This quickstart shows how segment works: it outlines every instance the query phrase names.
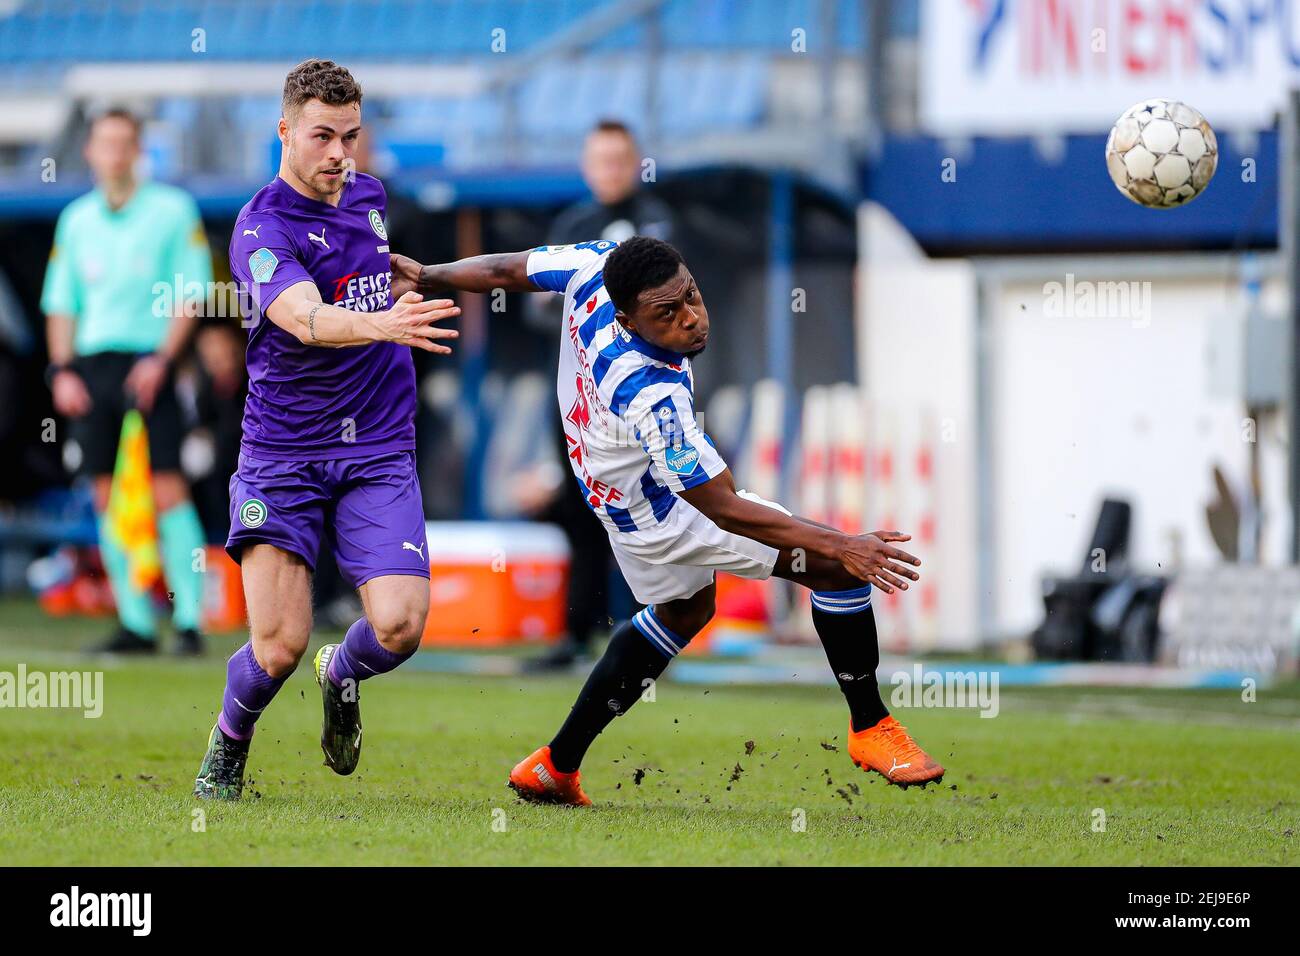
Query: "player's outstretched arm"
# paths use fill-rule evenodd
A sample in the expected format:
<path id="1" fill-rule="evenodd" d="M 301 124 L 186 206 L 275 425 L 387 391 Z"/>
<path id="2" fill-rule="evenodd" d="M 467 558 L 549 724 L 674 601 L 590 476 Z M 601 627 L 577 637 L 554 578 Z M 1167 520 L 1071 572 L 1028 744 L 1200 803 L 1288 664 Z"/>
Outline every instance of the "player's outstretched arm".
<path id="1" fill-rule="evenodd" d="M 509 292 L 537 292 L 540 288 L 527 278 L 528 251 L 514 253 L 481 255 L 443 264 L 423 265 L 408 257 L 394 254 L 390 256 L 393 288 L 397 296 L 413 290 L 423 295 L 452 291 L 487 293 L 499 289 Z"/>
<path id="2" fill-rule="evenodd" d="M 713 478 L 678 494 L 725 531 L 751 538 L 779 550 L 803 549 L 807 553 L 839 562 L 849 573 L 890 593 L 897 589 L 908 589 L 907 580 L 917 580 L 919 576 L 912 568 L 920 565 L 921 560 L 889 543 L 910 540 L 910 536 L 896 531 L 881 531 L 859 536 L 849 535 L 823 525 L 812 523 L 737 495 L 732 473 L 727 469 Z"/>
<path id="3" fill-rule="evenodd" d="M 460 315 L 460 310 L 451 300 L 437 299 L 422 301 L 418 294 L 408 293 L 397 298 L 394 305 L 386 311 L 369 313 L 355 311 L 324 303 L 314 283 L 303 281 L 288 287 L 276 298 L 267 311 L 267 318 L 307 345 L 336 348 L 364 345 L 378 341 L 388 341 L 441 354 L 450 354 L 451 348 L 437 343 L 459 336 L 456 330 L 439 328 L 433 323 Z"/>

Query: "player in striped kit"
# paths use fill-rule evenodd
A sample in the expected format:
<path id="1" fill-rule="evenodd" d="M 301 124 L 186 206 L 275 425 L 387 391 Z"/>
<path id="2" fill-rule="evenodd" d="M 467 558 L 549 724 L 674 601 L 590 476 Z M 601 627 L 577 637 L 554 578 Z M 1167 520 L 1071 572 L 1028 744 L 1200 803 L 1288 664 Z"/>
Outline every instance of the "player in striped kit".
<path id="1" fill-rule="evenodd" d="M 917 578 L 918 559 L 892 545 L 911 536 L 890 530 L 855 537 L 794 516 L 783 507 L 736 488 L 731 472 L 695 419 L 691 359 L 703 351 L 709 338 L 708 314 L 689 269 L 673 246 L 652 238 L 635 237 L 622 243 L 602 240 L 425 266 L 395 255 L 392 266 L 395 291 L 550 291 L 565 295 L 557 388 L 571 465 L 586 500 L 608 529 L 614 554 L 636 598 L 647 606 L 616 631 L 556 737 L 515 766 L 509 784 L 526 799 L 588 806 L 578 767 L 590 744 L 609 722 L 632 706 L 647 686 L 713 616 L 716 570 L 759 579 L 775 575 L 811 588 L 814 623 L 850 709 L 849 753 L 855 763 L 903 787 L 940 780 L 944 769 L 927 755 L 884 707 L 875 676 L 879 653 L 871 600 L 872 585 L 890 592 Z"/>

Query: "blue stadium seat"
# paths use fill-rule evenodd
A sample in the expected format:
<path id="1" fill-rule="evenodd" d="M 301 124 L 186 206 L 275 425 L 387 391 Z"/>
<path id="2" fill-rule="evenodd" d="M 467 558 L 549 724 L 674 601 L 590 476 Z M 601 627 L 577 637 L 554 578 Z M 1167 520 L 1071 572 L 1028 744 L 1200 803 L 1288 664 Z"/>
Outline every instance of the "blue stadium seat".
<path id="1" fill-rule="evenodd" d="M 0 63 L 182 60 L 191 56 L 191 30 L 201 26 L 207 33 L 207 56 L 220 60 L 291 59 L 323 54 L 340 59 L 410 60 L 491 56 L 492 29 L 505 28 L 508 52 L 524 51 L 614 0 L 171 0 L 35 0 L 0 18 Z M 810 53 L 817 49 L 819 0 L 671 0 L 660 14 L 662 34 L 669 50 L 718 49 L 788 52 L 793 27 L 808 29 Z M 859 0 L 836 0 L 837 46 L 861 50 L 865 40 Z M 641 49 L 644 26 L 633 22 L 593 45 L 592 52 Z M 916 34 L 919 17 L 916 0 L 895 3 L 893 31 L 907 35 Z"/>
<path id="2" fill-rule="evenodd" d="M 672 0 L 664 9 L 661 21 L 661 30 L 665 44 L 672 48 L 688 48 L 703 45 L 722 45 L 728 41 L 715 42 L 718 37 L 726 36 L 728 19 L 739 5 L 738 0 L 713 0 L 701 3 L 690 0 Z"/>
<path id="3" fill-rule="evenodd" d="M 767 60 L 760 54 L 742 54 L 724 57 L 701 54 L 674 54 L 660 76 L 659 96 L 666 107 L 662 115 L 665 133 L 692 134 L 712 129 L 732 129 L 751 125 L 761 119 L 766 100 Z"/>
<path id="4" fill-rule="evenodd" d="M 237 140 L 240 146 L 242 171 L 246 174 L 257 178 L 268 177 L 274 173 L 272 158 L 275 154 L 276 143 L 276 123 L 280 115 L 280 105 L 278 97 L 242 97 L 235 100 L 233 110 L 236 128 L 240 131 Z"/>
<path id="5" fill-rule="evenodd" d="M 235 111 L 240 127 L 256 129 L 271 129 L 280 116 L 280 99 L 274 96 L 248 96 L 237 99 Z"/>
<path id="6" fill-rule="evenodd" d="M 0 64 L 16 77 L 49 76 L 54 87 L 60 72 L 75 63 L 193 61 L 192 29 L 206 30 L 206 59 L 221 62 L 271 61 L 285 65 L 314 54 L 350 60 L 419 63 L 476 60 L 491 68 L 492 30 L 505 29 L 508 55 L 523 52 L 615 0 L 103 0 L 29 0 L 0 18 Z M 763 119 L 771 59 L 788 54 L 790 29 L 815 17 L 820 0 L 670 0 L 659 14 L 665 61 L 656 78 L 662 132 L 683 135 L 750 126 Z M 570 162 L 578 139 L 598 119 L 611 116 L 644 130 L 647 83 L 644 22 L 634 21 L 579 54 L 546 62 L 518 93 L 518 117 L 533 161 L 558 157 Z M 402 157 L 494 157 L 504 131 L 506 109 L 500 93 L 471 97 L 368 100 L 367 120 L 385 139 L 403 144 Z M 262 176 L 272 156 L 278 95 L 231 98 L 228 124 L 241 142 L 231 164 L 244 174 Z M 859 0 L 836 0 L 840 42 L 851 48 L 863 43 Z M 195 100 L 161 100 L 157 116 L 186 134 L 201 120 Z M 899 18 L 915 27 L 915 5 L 901 2 Z M 811 34 L 808 49 L 816 53 L 816 34 Z"/>
<path id="7" fill-rule="evenodd" d="M 258 45 L 262 55 L 287 60 L 297 59 L 303 45 L 295 5 L 283 2 L 269 4 L 261 18 L 256 10 L 243 5 L 222 31 L 223 58 L 239 59 L 246 44 L 239 42 L 237 38 L 257 31 L 261 38 Z"/>
<path id="8" fill-rule="evenodd" d="M 374 106 L 378 118 L 370 121 L 382 145 L 386 146 L 403 165 L 413 161 L 430 162 L 429 157 L 456 157 L 458 148 L 468 139 L 499 138 L 504 128 L 504 108 L 500 97 L 485 94 L 477 97 L 401 99 Z M 421 145 L 438 147 L 441 152 L 417 148 Z"/>
<path id="9" fill-rule="evenodd" d="M 200 109 L 200 102 L 193 97 L 169 97 L 160 101 L 157 105 L 156 118 L 160 120 L 174 125 L 182 129 L 188 128 L 198 120 Z"/>
<path id="10" fill-rule="evenodd" d="M 453 101 L 450 108 L 449 125 L 456 129 L 479 135 L 498 133 L 502 130 L 504 119 L 504 106 L 502 96 L 490 94 L 484 94 L 474 98 L 460 98 Z"/>
<path id="11" fill-rule="evenodd" d="M 564 115 L 556 116 L 557 112 L 568 115 L 573 97 L 569 90 L 577 68 L 569 65 L 555 65 L 539 69 L 534 77 L 519 90 L 518 114 L 520 125 L 525 132 L 545 134 L 556 129 L 555 120 L 563 119 Z M 564 111 L 557 111 L 556 104 L 565 104 Z"/>
<path id="12" fill-rule="evenodd" d="M 644 60 L 637 57 L 626 62 L 626 66 L 609 86 L 598 109 L 602 116 L 608 116 L 619 119 L 636 128 L 644 125 L 647 90 L 647 73 Z"/>
<path id="13" fill-rule="evenodd" d="M 387 0 L 375 14 L 371 29 L 380 29 L 386 46 L 385 58 L 395 60 L 410 59 L 416 56 L 425 40 L 424 28 L 419 17 L 419 7 L 410 0 Z"/>

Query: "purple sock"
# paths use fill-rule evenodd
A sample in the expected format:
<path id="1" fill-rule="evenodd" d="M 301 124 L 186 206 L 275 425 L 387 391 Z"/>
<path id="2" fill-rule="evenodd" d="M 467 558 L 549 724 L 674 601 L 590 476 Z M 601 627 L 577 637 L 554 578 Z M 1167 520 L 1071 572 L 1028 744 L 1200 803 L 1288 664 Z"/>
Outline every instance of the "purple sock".
<path id="1" fill-rule="evenodd" d="M 415 650 L 402 654 L 391 652 L 380 644 L 370 623 L 363 617 L 351 626 L 329 664 L 328 677 L 338 687 L 347 679 L 358 681 L 393 670 L 414 654 Z"/>
<path id="2" fill-rule="evenodd" d="M 217 721 L 223 733 L 230 737 L 247 741 L 253 734 L 255 723 L 288 677 L 273 678 L 257 663 L 250 641 L 237 650 L 228 661 L 228 678 L 223 697 L 223 708 Z"/>

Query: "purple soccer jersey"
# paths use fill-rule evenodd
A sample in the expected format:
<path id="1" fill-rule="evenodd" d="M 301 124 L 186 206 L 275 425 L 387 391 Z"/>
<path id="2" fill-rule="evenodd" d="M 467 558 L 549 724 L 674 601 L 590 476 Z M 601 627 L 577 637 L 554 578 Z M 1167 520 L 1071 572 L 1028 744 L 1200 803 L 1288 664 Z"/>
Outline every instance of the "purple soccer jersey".
<path id="1" fill-rule="evenodd" d="M 380 181 L 361 173 L 344 185 L 338 207 L 303 196 L 278 177 L 257 193 L 241 211 L 232 234 L 230 256 L 232 275 L 251 296 L 247 356 L 249 391 L 243 422 L 243 450 L 261 459 L 322 461 L 415 449 L 415 371 L 408 347 L 389 342 L 340 349 L 306 345 L 265 317 L 264 312 L 286 288 L 303 281 L 313 281 L 324 302 L 367 313 L 391 307 L 388 241 L 383 220 L 387 199 Z"/>
<path id="2" fill-rule="evenodd" d="M 321 541 L 329 537 L 342 574 L 357 588 L 374 577 L 389 574 L 429 576 L 423 510 L 414 454 L 416 393 L 413 361 L 408 347 L 386 342 L 343 349 L 306 345 L 265 317 L 263 313 L 285 289 L 301 281 L 313 282 L 325 302 L 362 312 L 389 309 L 391 273 L 384 222 L 385 194 L 380 182 L 360 173 L 343 190 L 338 208 L 303 196 L 279 178 L 261 190 L 240 213 L 229 248 L 232 273 L 250 291 L 253 309 L 247 356 L 250 385 L 245 411 L 240 463 L 230 482 L 231 528 L 226 548 L 237 562 L 248 545 L 267 543 L 299 556 L 314 569 Z"/>

